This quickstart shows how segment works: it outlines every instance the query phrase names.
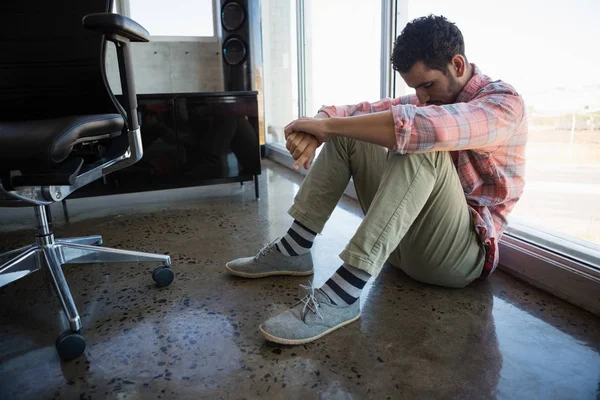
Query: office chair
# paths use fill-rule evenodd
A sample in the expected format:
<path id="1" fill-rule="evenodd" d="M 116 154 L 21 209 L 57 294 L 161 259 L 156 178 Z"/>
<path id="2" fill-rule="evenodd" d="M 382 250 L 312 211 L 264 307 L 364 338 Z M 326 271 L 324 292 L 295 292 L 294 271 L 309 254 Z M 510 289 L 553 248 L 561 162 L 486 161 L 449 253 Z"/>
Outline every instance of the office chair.
<path id="1" fill-rule="evenodd" d="M 1 206 L 29 205 L 34 207 L 37 227 L 34 244 L 0 255 L 0 288 L 42 268 L 47 269 L 69 323 L 69 329 L 58 337 L 56 345 L 59 356 L 65 360 L 73 359 L 84 353 L 85 341 L 81 334 L 82 323 L 63 273 L 61 265 L 75 263 L 154 262 L 162 264 L 152 272 L 152 278 L 159 287 L 168 286 L 173 280 L 170 256 L 101 247 L 102 236 L 55 239 L 48 214 L 49 205 L 64 199 L 76 190 L 113 172 L 136 163 L 143 155 L 131 56 L 131 42 L 149 42 L 149 34 L 142 26 L 123 16 L 111 13 L 113 0 L 22 0 L 1 2 L 0 13 L 3 21 L 0 27 L 0 186 Z M 106 41 L 112 41 L 116 47 L 121 84 L 123 104 L 119 103 L 107 83 L 105 67 Z"/>

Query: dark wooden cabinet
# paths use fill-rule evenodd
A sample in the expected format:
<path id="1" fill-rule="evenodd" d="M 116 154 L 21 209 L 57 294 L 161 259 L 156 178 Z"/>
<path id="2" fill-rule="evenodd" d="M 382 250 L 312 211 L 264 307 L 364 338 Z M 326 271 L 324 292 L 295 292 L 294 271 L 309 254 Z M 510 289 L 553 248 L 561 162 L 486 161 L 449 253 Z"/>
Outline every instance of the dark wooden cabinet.
<path id="1" fill-rule="evenodd" d="M 73 197 L 83 197 L 213 184 L 250 181 L 254 180 L 256 193 L 258 198 L 258 176 L 261 172 L 258 118 L 257 92 L 213 92 L 207 93 L 151 94 L 138 95 L 139 108 L 144 155 L 141 161 L 130 167 L 116 172 L 75 192 Z"/>

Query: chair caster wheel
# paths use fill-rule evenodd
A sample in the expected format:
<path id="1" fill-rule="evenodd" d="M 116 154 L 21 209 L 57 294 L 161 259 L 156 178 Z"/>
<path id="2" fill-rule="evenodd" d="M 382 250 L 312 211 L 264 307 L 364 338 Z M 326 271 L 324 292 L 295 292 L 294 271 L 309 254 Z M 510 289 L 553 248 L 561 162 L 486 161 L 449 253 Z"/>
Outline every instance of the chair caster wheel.
<path id="1" fill-rule="evenodd" d="M 85 349 L 86 345 L 85 340 L 81 334 L 77 332 L 65 331 L 59 335 L 56 341 L 56 345 L 57 351 L 61 359 L 65 361 L 72 360 L 82 355 Z"/>
<path id="2" fill-rule="evenodd" d="M 156 283 L 158 287 L 165 287 L 171 284 L 174 279 L 174 274 L 171 269 L 171 268 L 165 265 L 163 265 L 158 267 L 153 271 L 152 276 L 153 279 Z"/>

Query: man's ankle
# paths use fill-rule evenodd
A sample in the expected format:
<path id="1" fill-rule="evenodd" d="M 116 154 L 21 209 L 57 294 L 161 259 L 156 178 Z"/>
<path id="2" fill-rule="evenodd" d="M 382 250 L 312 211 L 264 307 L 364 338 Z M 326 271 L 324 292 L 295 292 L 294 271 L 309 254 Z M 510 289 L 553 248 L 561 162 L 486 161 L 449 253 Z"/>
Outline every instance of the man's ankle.
<path id="1" fill-rule="evenodd" d="M 311 230 L 301 223 L 295 220 L 285 235 L 280 240 L 276 242 L 275 247 L 278 252 L 286 256 L 296 256 L 309 253 L 312 247 L 316 234 L 315 232 Z"/>
<path id="2" fill-rule="evenodd" d="M 325 283 L 321 288 L 321 289 L 331 300 L 335 305 L 350 305 L 357 301 L 360 297 L 362 290 L 370 278 L 370 274 L 365 271 L 358 269 L 347 264 L 343 264 Z"/>

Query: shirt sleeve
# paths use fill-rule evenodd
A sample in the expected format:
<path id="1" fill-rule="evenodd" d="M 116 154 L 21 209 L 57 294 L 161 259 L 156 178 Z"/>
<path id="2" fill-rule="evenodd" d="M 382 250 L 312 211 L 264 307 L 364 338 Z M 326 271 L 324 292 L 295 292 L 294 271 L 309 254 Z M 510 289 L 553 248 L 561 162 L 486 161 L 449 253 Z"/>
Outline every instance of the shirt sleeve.
<path id="1" fill-rule="evenodd" d="M 338 106 L 324 106 L 318 111 L 326 113 L 330 117 L 345 117 L 384 111 L 388 110 L 395 106 L 402 105 L 417 105 L 418 101 L 416 95 L 413 94 L 392 99 L 389 98 L 383 99 L 373 103 L 367 102 L 367 101 L 352 105 Z"/>
<path id="2" fill-rule="evenodd" d="M 524 106 L 522 98 L 518 95 L 513 93 L 496 93 L 481 96 L 467 103 L 458 103 L 439 106 L 417 107 L 413 105 L 398 104 L 391 108 L 395 127 L 396 145 L 392 150 L 400 154 L 439 151 L 448 151 L 472 149 L 482 149 L 495 147 L 506 142 L 516 130 L 523 120 L 524 116 Z"/>

